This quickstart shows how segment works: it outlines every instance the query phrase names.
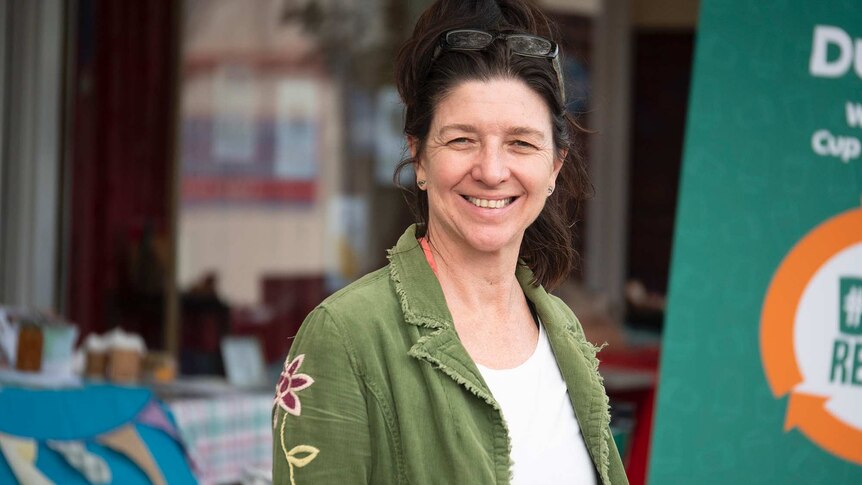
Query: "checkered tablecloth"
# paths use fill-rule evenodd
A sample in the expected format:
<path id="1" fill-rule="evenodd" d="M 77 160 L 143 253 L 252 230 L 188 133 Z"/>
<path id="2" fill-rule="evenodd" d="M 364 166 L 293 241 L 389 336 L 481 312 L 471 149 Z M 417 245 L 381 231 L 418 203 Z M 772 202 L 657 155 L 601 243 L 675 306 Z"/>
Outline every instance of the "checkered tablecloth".
<path id="1" fill-rule="evenodd" d="M 195 474 L 202 485 L 233 483 L 241 482 L 251 469 L 271 469 L 272 451 L 272 394 L 235 394 L 202 398 L 171 400 L 168 405 L 175 418 L 179 431 L 193 465 Z"/>

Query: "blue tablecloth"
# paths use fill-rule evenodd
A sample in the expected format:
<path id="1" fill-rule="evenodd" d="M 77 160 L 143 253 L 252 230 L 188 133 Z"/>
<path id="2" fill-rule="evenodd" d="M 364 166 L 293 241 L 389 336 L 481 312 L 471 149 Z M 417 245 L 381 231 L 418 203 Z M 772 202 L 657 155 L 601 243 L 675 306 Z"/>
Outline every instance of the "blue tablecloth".
<path id="1" fill-rule="evenodd" d="M 89 385 L 82 388 L 59 390 L 36 390 L 11 387 L 0 387 L 0 433 L 38 440 L 36 467 L 56 484 L 84 485 L 88 483 L 81 474 L 68 465 L 60 454 L 45 445 L 44 440 L 83 440 L 90 451 L 106 460 L 112 472 L 113 483 L 127 485 L 150 483 L 143 471 L 123 455 L 96 442 L 94 437 L 130 423 L 134 426 L 160 468 L 168 484 L 192 484 L 196 483 L 180 443 L 165 431 L 135 421 L 137 416 L 155 398 L 150 390 L 143 388 L 102 385 Z M 17 483 L 8 464 L 0 454 L 0 484 Z"/>

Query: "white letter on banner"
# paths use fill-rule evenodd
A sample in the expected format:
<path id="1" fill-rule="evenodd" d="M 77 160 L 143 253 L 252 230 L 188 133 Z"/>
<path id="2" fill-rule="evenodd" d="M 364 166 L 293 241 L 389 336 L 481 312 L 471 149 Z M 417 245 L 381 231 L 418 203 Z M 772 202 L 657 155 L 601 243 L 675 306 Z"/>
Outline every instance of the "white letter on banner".
<path id="1" fill-rule="evenodd" d="M 813 44 L 810 61 L 810 72 L 812 76 L 827 77 L 838 77 L 844 74 L 849 68 L 853 59 L 853 43 L 848 34 L 838 27 L 819 25 L 815 27 Z M 839 58 L 830 63 L 827 58 L 830 43 L 836 45 L 839 49 Z"/>
<path id="2" fill-rule="evenodd" d="M 854 65 L 855 71 L 858 77 L 862 78 L 862 39 L 856 39 L 855 44 L 855 61 Z"/>
<path id="3" fill-rule="evenodd" d="M 830 133 L 826 130 L 820 130 L 813 134 L 812 141 L 812 147 L 813 151 L 819 155 L 824 156 L 828 155 L 829 153 L 825 143 L 826 139 L 830 137 Z"/>
<path id="4" fill-rule="evenodd" d="M 862 104 L 853 103 L 848 101 L 845 106 L 846 110 L 846 117 L 848 126 L 853 127 L 862 127 Z"/>
<path id="5" fill-rule="evenodd" d="M 844 163 L 848 163 L 849 161 L 858 158 L 862 149 L 862 144 L 858 138 L 848 137 L 844 139 L 844 145 L 841 151 L 841 158 Z"/>

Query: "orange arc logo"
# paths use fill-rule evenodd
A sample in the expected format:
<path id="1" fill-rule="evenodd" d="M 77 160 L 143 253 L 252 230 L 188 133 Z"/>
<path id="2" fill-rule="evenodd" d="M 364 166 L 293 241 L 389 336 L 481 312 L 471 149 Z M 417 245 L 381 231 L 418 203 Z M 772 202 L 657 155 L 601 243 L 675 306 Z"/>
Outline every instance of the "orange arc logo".
<path id="1" fill-rule="evenodd" d="M 794 326 L 797 309 L 806 286 L 821 266 L 833 256 L 851 245 L 862 242 L 862 209 L 855 209 L 835 216 L 818 226 L 797 243 L 781 263 L 769 286 L 761 315 L 760 348 L 767 379 L 774 397 L 780 397 L 792 391 L 803 379 L 797 363 L 794 348 Z M 785 432 L 797 426 L 806 437 L 828 452 L 862 466 L 862 432 L 836 418 L 824 408 L 828 398 L 799 393 L 792 393 L 789 400 L 785 424 Z"/>

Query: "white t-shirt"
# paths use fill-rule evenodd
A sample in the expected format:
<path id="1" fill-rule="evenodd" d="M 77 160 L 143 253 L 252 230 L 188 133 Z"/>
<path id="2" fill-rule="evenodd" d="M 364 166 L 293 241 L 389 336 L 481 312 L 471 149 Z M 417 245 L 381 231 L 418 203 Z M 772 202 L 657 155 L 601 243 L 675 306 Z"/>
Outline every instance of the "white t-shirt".
<path id="1" fill-rule="evenodd" d="M 540 323 L 537 347 L 532 355 L 519 367 L 498 370 L 477 366 L 502 410 L 503 416 L 508 426 L 511 443 L 511 457 L 513 464 L 513 485 L 596 484 L 594 467 L 584 441 L 561 374 L 543 326 Z"/>

